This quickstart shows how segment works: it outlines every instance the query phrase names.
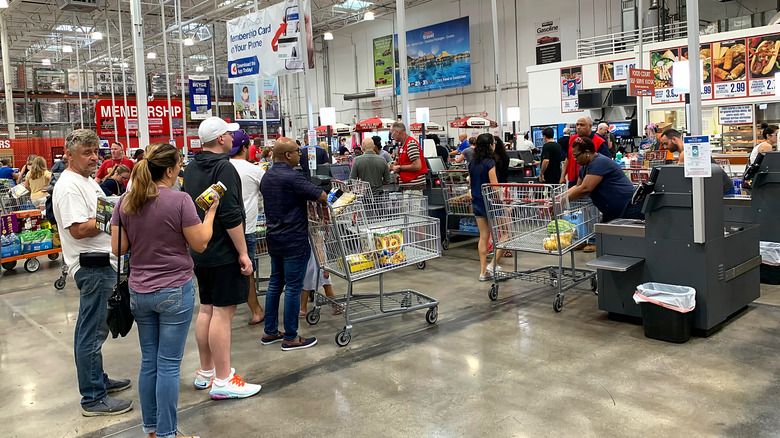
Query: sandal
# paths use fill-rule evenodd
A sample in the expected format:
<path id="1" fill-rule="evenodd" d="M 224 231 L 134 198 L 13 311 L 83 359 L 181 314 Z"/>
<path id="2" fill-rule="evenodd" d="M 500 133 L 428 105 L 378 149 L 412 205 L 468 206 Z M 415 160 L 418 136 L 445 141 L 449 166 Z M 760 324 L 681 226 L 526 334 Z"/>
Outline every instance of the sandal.
<path id="1" fill-rule="evenodd" d="M 302 317 L 306 317 L 307 313 L 308 312 L 303 311 L 299 311 L 299 318 Z"/>

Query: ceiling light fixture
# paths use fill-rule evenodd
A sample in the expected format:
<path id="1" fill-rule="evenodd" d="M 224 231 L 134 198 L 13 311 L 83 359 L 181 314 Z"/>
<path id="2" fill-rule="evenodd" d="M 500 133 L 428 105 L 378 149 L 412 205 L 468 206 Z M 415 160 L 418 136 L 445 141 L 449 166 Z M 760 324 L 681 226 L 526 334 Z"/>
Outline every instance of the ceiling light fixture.
<path id="1" fill-rule="evenodd" d="M 72 46 L 68 45 L 63 45 L 62 48 L 62 52 L 67 53 L 72 53 L 73 51 L 73 50 Z"/>
<path id="2" fill-rule="evenodd" d="M 123 62 L 122 65 L 123 68 L 128 68 L 129 64 L 127 62 Z"/>
<path id="3" fill-rule="evenodd" d="M 194 41 L 193 38 L 188 37 L 183 40 L 183 45 L 186 46 L 192 46 L 194 45 Z"/>
<path id="4" fill-rule="evenodd" d="M 196 72 L 203 72 L 204 70 L 205 69 L 201 66 L 197 66 L 196 68 Z"/>
<path id="5" fill-rule="evenodd" d="M 324 40 L 329 41 L 334 39 L 334 37 L 332 33 L 330 32 L 325 32 L 324 35 Z"/>
<path id="6" fill-rule="evenodd" d="M 371 21 L 375 19 L 375 16 L 373 12 L 369 11 L 365 13 L 364 17 L 364 21 Z"/>
<path id="7" fill-rule="evenodd" d="M 102 40 L 103 37 L 101 32 L 99 31 L 94 31 L 90 34 L 90 38 L 94 40 Z"/>
<path id="8" fill-rule="evenodd" d="M 50 66 L 51 64 L 51 60 L 47 58 L 45 58 L 41 60 L 42 65 L 45 66 Z"/>
<path id="9" fill-rule="evenodd" d="M 147 55 L 147 59 L 156 59 L 157 55 L 155 52 L 149 52 Z"/>
<path id="10" fill-rule="evenodd" d="M 4 9 L 9 7 L 8 0 L 0 0 L 0 9 Z"/>

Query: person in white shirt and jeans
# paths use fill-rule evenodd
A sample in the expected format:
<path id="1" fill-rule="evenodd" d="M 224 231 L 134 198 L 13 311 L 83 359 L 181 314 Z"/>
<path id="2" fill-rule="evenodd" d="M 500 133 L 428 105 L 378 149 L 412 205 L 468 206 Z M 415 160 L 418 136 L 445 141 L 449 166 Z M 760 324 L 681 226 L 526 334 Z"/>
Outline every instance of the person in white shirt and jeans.
<path id="1" fill-rule="evenodd" d="M 243 201 L 246 215 L 245 236 L 248 254 L 253 264 L 253 270 L 257 270 L 255 257 L 256 243 L 255 231 L 257 226 L 258 208 L 258 203 L 261 181 L 265 173 L 260 167 L 247 161 L 250 144 L 249 136 L 242 130 L 234 132 L 233 145 L 230 155 L 230 161 L 236 169 L 241 179 Z M 254 281 L 250 281 L 247 303 L 252 311 L 252 317 L 248 324 L 256 325 L 264 320 L 264 311 L 258 302 Z"/>
<path id="2" fill-rule="evenodd" d="M 117 257 L 111 257 L 111 236 L 96 228 L 97 197 L 103 195 L 102 188 L 91 178 L 98 166 L 98 152 L 100 140 L 92 130 L 80 129 L 72 132 L 66 137 L 65 150 L 68 166 L 59 178 L 52 195 L 52 206 L 59 229 L 64 261 L 69 269 L 68 274 L 73 277 L 80 292 L 78 317 L 75 325 L 74 351 L 83 416 L 101 416 L 122 414 L 132 409 L 132 401 L 113 398 L 107 394 L 130 388 L 130 379 L 109 379 L 103 368 L 102 346 L 107 338 L 109 330 L 106 320 L 108 300 L 116 283 Z"/>

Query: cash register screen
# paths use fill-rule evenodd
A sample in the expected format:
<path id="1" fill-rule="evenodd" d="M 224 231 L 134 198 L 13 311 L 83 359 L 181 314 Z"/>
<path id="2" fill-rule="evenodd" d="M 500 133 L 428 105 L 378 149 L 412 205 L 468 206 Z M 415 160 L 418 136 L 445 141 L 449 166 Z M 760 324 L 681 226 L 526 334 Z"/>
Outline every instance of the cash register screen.
<path id="1" fill-rule="evenodd" d="M 350 166 L 345 164 L 346 165 L 331 165 L 331 175 L 333 179 L 341 181 L 346 181 L 349 179 L 350 171 Z"/>

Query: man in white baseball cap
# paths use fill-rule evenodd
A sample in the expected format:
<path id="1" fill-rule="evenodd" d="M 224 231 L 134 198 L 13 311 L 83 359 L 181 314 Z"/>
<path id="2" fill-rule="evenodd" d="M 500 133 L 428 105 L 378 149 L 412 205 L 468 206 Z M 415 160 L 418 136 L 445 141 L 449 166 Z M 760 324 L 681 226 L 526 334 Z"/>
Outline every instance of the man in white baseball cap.
<path id="1" fill-rule="evenodd" d="M 231 366 L 230 350 L 231 334 L 231 322 L 238 305 L 246 303 L 253 267 L 248 251 L 244 234 L 245 216 L 240 177 L 228 156 L 233 144 L 233 132 L 239 130 L 238 123 L 228 123 L 217 117 L 210 117 L 201 123 L 198 132 L 203 147 L 186 168 L 184 178 L 184 189 L 194 200 L 210 186 L 220 181 L 227 190 L 220 200 L 212 237 L 206 250 L 202 253 L 190 252 L 194 263 L 194 273 L 198 281 L 200 305 L 196 326 L 196 339 L 200 355 L 200 366 L 194 381 L 195 389 L 209 389 L 211 399 L 245 398 L 260 392 L 261 386 L 244 382 Z M 198 213 L 202 221 L 205 212 L 199 208 Z"/>
<path id="2" fill-rule="evenodd" d="M 239 124 L 235 123 L 228 123 L 218 117 L 214 116 L 206 119 L 200 124 L 198 131 L 198 135 L 202 144 L 204 149 L 206 148 L 206 144 L 215 140 L 222 135 L 228 132 L 238 131 L 240 128 Z M 228 140 L 227 143 L 230 147 L 228 149 L 232 148 L 232 140 Z"/>

